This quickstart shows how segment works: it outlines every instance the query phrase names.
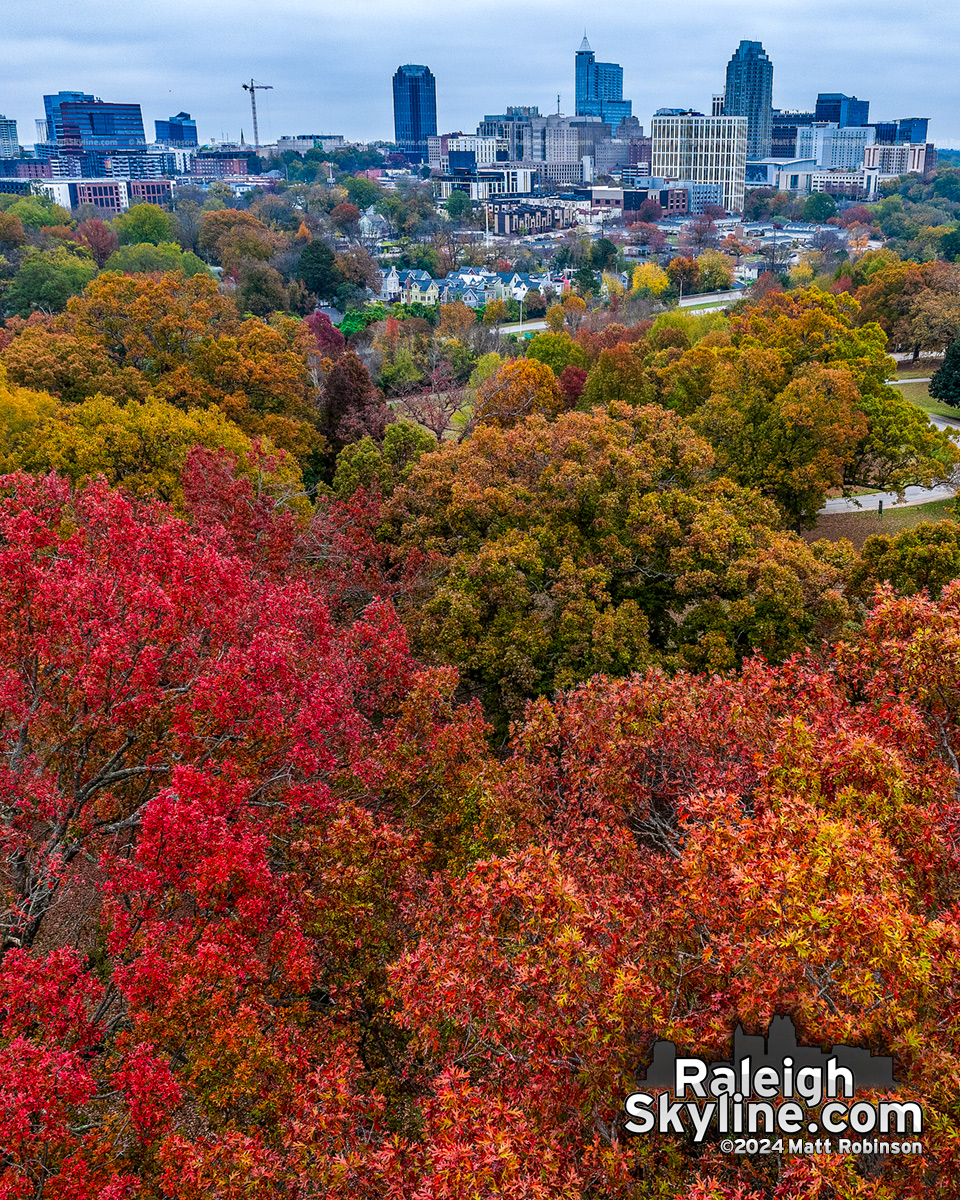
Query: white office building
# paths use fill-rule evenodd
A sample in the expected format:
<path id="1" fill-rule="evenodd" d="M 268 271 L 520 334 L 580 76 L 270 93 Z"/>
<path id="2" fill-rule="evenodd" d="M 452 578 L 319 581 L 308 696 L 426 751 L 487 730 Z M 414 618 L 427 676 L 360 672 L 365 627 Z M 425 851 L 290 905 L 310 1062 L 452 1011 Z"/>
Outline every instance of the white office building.
<path id="1" fill-rule="evenodd" d="M 747 147 L 747 117 L 708 116 L 689 114 L 654 116 L 651 129 L 652 149 L 651 175 L 669 180 L 687 180 L 697 184 L 715 184 L 721 187 L 723 208 L 732 213 L 743 212 Z"/>

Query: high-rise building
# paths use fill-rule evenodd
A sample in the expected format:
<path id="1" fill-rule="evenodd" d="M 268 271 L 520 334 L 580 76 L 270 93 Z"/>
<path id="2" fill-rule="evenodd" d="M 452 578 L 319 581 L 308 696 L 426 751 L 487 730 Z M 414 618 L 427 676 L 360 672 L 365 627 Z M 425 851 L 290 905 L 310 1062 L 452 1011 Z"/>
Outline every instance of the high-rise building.
<path id="1" fill-rule="evenodd" d="M 17 120 L 0 115 L 0 158 L 15 158 L 19 156 L 20 150 L 19 146 L 17 124 Z"/>
<path id="2" fill-rule="evenodd" d="M 798 128 L 796 143 L 796 158 L 814 161 L 823 170 L 857 170 L 863 166 L 865 148 L 873 144 L 875 140 L 875 130 L 869 126 L 854 126 L 842 128 L 831 122 L 816 122 L 811 125 Z"/>
<path id="3" fill-rule="evenodd" d="M 138 177 L 142 174 L 140 160 L 146 153 L 146 141 L 140 105 L 107 103 L 89 94 L 63 91 L 57 94 L 44 96 L 45 120 L 37 125 L 46 137 L 36 145 L 38 157 L 47 160 L 57 159 L 61 168 L 68 167 L 71 174 L 98 177 L 121 173 L 126 177 Z"/>
<path id="4" fill-rule="evenodd" d="M 181 112 L 165 121 L 155 120 L 155 138 L 156 142 L 179 148 L 185 148 L 198 145 L 198 140 L 196 123 L 187 112 Z"/>
<path id="5" fill-rule="evenodd" d="M 773 65 L 760 42 L 742 40 L 727 66 L 723 113 L 729 117 L 745 117 L 747 121 L 747 158 L 756 159 L 770 157 L 772 138 L 772 99 Z"/>
<path id="6" fill-rule="evenodd" d="M 867 125 L 869 118 L 869 101 L 865 101 L 839 93 L 820 93 L 817 98 L 815 113 L 815 121 L 833 123 L 842 128 Z"/>
<path id="7" fill-rule="evenodd" d="M 632 102 L 623 98 L 623 69 L 619 64 L 597 62 L 585 34 L 580 47 L 575 56 L 575 115 L 595 116 L 616 126 L 632 114 Z"/>
<path id="8" fill-rule="evenodd" d="M 541 119 L 539 108 L 535 106 L 509 106 L 504 114 L 496 114 L 486 115 L 478 125 L 477 132 L 478 136 L 504 138 L 508 144 L 510 160 L 515 161 L 532 158 L 532 121 Z"/>
<path id="9" fill-rule="evenodd" d="M 888 145 L 900 145 L 923 144 L 927 141 L 928 118 L 913 117 L 884 122 L 875 123 L 873 127 L 876 131 L 876 141 L 881 144 Z"/>
<path id="10" fill-rule="evenodd" d="M 771 156 L 775 158 L 792 159 L 797 155 L 797 139 L 799 130 L 813 125 L 817 119 L 814 112 L 800 111 L 774 110 L 772 120 Z"/>
<path id="11" fill-rule="evenodd" d="M 399 66 L 393 78 L 395 137 L 398 150 L 412 162 L 426 163 L 428 157 L 427 139 L 437 134 L 436 99 L 436 89 L 435 78 L 429 68 L 423 65 L 408 64 Z"/>
<path id="12" fill-rule="evenodd" d="M 145 157 L 146 141 L 140 105 L 109 103 L 96 99 L 62 102 L 59 107 L 60 133 L 57 140 L 58 154 L 79 157 L 83 175 L 93 177 L 108 176 L 120 171 L 126 177 L 140 177 L 139 163 L 132 161 Z"/>
<path id="13" fill-rule="evenodd" d="M 651 127 L 652 147 L 651 175 L 668 180 L 685 180 L 694 184 L 719 185 L 724 209 L 732 213 L 743 212 L 747 151 L 748 119 L 744 116 L 709 117 L 695 114 L 673 116 L 654 116 Z"/>
<path id="14" fill-rule="evenodd" d="M 55 144 L 61 140 L 63 131 L 61 113 L 61 106 L 65 103 L 92 103 L 96 100 L 93 95 L 75 91 L 62 91 L 56 94 L 43 96 L 46 123 L 44 141 Z"/>

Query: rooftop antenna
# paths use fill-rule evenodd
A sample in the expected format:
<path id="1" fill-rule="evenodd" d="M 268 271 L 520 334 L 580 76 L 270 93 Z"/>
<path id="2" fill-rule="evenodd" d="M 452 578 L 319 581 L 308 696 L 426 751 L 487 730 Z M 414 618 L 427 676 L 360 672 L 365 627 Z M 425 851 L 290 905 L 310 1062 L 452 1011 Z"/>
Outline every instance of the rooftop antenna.
<path id="1" fill-rule="evenodd" d="M 256 84 L 252 77 L 249 84 L 242 84 L 243 89 L 249 91 L 250 95 L 254 135 L 254 146 L 257 153 L 259 152 L 259 140 L 256 98 L 255 96 L 256 90 L 273 90 L 273 85 Z"/>
<path id="2" fill-rule="evenodd" d="M 557 101 L 557 115 L 559 116 L 561 112 L 561 96 L 558 92 Z"/>

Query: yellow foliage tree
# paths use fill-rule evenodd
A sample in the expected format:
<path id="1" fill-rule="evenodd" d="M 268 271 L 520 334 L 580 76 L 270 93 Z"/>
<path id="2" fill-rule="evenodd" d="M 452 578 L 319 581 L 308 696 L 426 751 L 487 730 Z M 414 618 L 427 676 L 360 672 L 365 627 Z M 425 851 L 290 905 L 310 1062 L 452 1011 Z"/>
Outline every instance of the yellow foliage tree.
<path id="1" fill-rule="evenodd" d="M 138 496 L 152 496 L 178 506 L 182 501 L 180 476 L 189 451 L 198 444 L 212 449 L 223 447 L 235 455 L 241 470 L 249 462 L 252 444 L 249 438 L 216 408 L 181 410 L 152 396 L 142 404 L 132 401 L 122 406 L 111 399 L 98 395 L 78 405 L 63 407 L 45 419 L 36 434 L 36 445 L 25 465 L 34 469 L 53 469 L 79 483 L 85 478 L 102 474 L 112 486 L 122 486 Z M 298 468 L 289 456 L 282 458 L 283 470 L 288 475 L 291 491 L 301 490 L 302 482 Z"/>
<path id="2" fill-rule="evenodd" d="M 652 292 L 655 296 L 659 296 L 665 291 L 669 284 L 669 279 L 666 273 L 657 263 L 649 262 L 637 265 L 634 269 L 632 279 L 632 287 L 634 292 L 646 289 Z"/>
<path id="3" fill-rule="evenodd" d="M 0 473 L 8 473 L 22 468 L 29 469 L 38 442 L 38 431 L 44 421 L 57 411 L 57 402 L 47 394 L 8 384 L 5 369 L 0 365 Z"/>
<path id="4" fill-rule="evenodd" d="M 545 316 L 546 322 L 550 331 L 557 333 L 562 331 L 565 320 L 566 314 L 562 305 L 558 304 L 554 304 L 547 309 Z"/>
<path id="5" fill-rule="evenodd" d="M 486 305 L 483 317 L 483 324 L 487 326 L 498 326 L 504 321 L 507 315 L 507 307 L 505 302 L 501 299 L 494 299 L 489 301 Z"/>
<path id="6" fill-rule="evenodd" d="M 482 424 L 506 427 L 535 414 L 551 417 L 557 416 L 563 409 L 562 395 L 554 372 L 547 364 L 531 359 L 510 359 L 482 383 L 478 391 L 476 415 L 477 421 Z"/>
<path id="7" fill-rule="evenodd" d="M 566 319 L 573 330 L 577 329 L 586 315 L 587 307 L 586 303 L 582 297 L 571 293 L 564 298 L 563 303 Z"/>
<path id="8" fill-rule="evenodd" d="M 439 336 L 456 338 L 461 336 L 474 324 L 476 319 L 474 311 L 461 301 L 440 305 L 440 319 L 438 331 Z"/>

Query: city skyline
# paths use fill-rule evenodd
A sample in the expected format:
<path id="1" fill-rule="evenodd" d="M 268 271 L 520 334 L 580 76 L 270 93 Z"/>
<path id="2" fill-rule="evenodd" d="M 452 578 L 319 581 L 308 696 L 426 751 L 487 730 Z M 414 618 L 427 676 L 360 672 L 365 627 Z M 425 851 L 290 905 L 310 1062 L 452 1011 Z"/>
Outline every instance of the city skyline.
<path id="1" fill-rule="evenodd" d="M 657 107 L 688 106 L 709 112 L 710 96 L 721 89 L 730 55 L 742 39 L 761 40 L 776 68 L 773 101 L 776 108 L 811 108 L 819 91 L 868 97 L 873 120 L 930 115 L 930 138 L 941 146 L 960 146 L 960 92 L 933 5 L 922 1 L 906 13 L 886 1 L 874 6 L 868 25 L 850 2 L 800 4 L 783 17 L 756 3 L 732 4 L 723 0 L 706 14 L 643 12 L 602 19 L 573 2 L 535 3 L 518 12 L 499 0 L 486 0 L 466 18 L 430 0 L 420 0 L 413 17 L 371 0 L 362 17 L 326 6 L 322 21 L 304 0 L 284 0 L 267 11 L 244 1 L 228 6 L 220 0 L 189 6 L 180 0 L 161 0 L 148 16 L 94 0 L 73 8 L 58 3 L 42 11 L 22 0 L 13 0 L 7 22 L 8 70 L 0 90 L 0 111 L 18 120 L 21 143 L 32 145 L 44 93 L 77 88 L 117 103 L 141 103 L 147 128 L 183 109 L 197 119 L 201 141 L 252 137 L 248 100 L 240 84 L 252 75 L 274 86 L 260 103 L 261 141 L 304 132 L 341 133 L 352 141 L 393 138 L 392 77 L 399 63 L 427 63 L 437 79 L 438 130 L 472 130 L 485 112 L 500 111 L 508 104 L 535 104 L 548 111 L 575 111 L 573 60 L 585 29 L 598 58 L 623 65 L 623 95 L 632 99 L 635 115 L 646 125 Z"/>

